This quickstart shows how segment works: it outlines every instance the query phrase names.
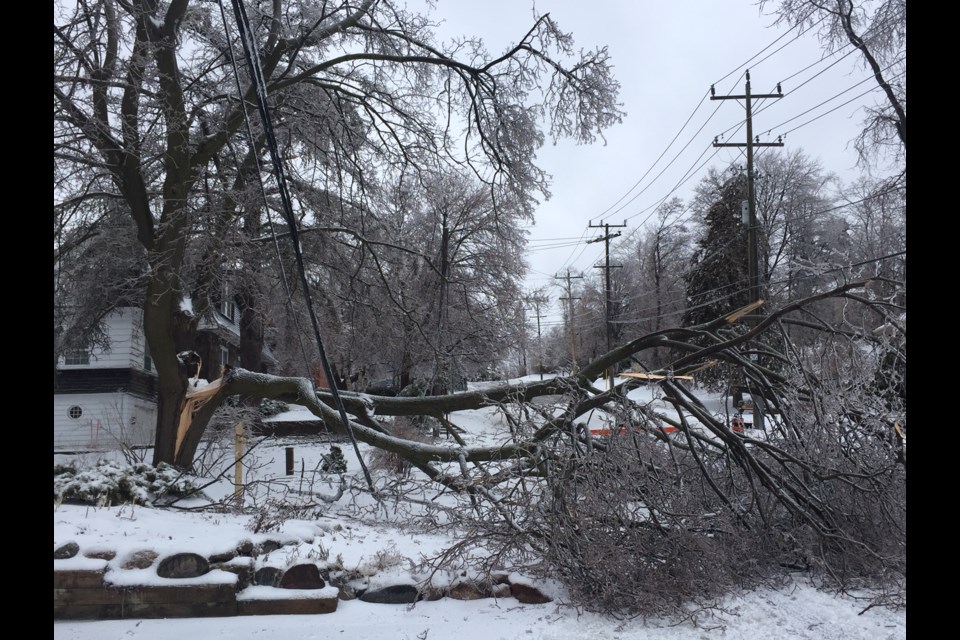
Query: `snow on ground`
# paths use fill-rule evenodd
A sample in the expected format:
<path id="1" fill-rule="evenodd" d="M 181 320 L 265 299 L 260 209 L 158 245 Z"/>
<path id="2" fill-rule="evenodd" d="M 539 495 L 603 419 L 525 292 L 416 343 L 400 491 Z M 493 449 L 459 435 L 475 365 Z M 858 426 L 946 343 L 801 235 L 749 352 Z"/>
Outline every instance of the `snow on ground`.
<path id="1" fill-rule="evenodd" d="M 837 597 L 802 584 L 779 590 L 763 590 L 732 598 L 726 603 L 731 613 L 718 618 L 701 620 L 695 625 L 652 620 L 619 621 L 556 604 L 522 605 L 511 598 L 462 601 L 446 598 L 433 602 L 419 602 L 415 606 L 370 604 L 355 600 L 339 603 L 337 611 L 326 615 L 246 616 L 227 618 L 105 621 L 60 621 L 54 623 L 54 640 L 210 640 L 218 638 L 269 640 L 474 640 L 706 640 L 717 637 L 726 640 L 900 640 L 906 637 L 905 613 L 874 609 L 858 616 L 863 604 Z"/>
<path id="2" fill-rule="evenodd" d="M 245 616 L 231 618 L 54 622 L 55 640 L 205 640 L 219 638 L 269 640 L 298 640 L 340 638 L 347 640 L 700 640 L 711 638 L 746 640 L 787 638 L 805 640 L 900 640 L 906 637 L 906 612 L 874 607 L 861 614 L 867 602 L 816 590 L 799 574 L 788 588 L 759 590 L 732 596 L 724 603 L 724 613 L 682 623 L 660 619 L 619 621 L 565 606 L 562 587 L 555 591 L 560 597 L 553 603 L 541 605 L 521 604 L 512 598 L 463 601 L 449 599 L 404 606 L 345 601 L 331 615 Z M 75 540 L 84 552 L 112 548 L 118 555 L 106 565 L 120 565 L 128 555 L 146 548 L 164 554 L 189 551 L 207 555 L 225 552 L 244 540 L 258 543 L 269 538 L 296 542 L 271 553 L 263 562 L 282 567 L 304 560 L 336 562 L 370 577 L 371 587 L 423 578 L 411 568 L 414 562 L 437 554 L 452 541 L 442 532 L 409 526 L 418 513 L 396 504 L 377 507 L 368 493 L 354 492 L 309 519 L 288 518 L 277 530 L 256 532 L 257 515 L 160 509 L 128 505 L 105 507 L 54 505 L 54 546 Z M 264 480 L 246 495 L 246 506 L 262 506 L 269 499 L 293 500 L 312 491 L 334 496 L 337 478 L 317 470 L 330 445 L 314 437 L 253 439 L 255 446 L 246 459 L 245 480 Z M 497 406 L 456 413 L 450 417 L 471 443 L 493 445 L 506 441 L 509 427 Z M 218 500 L 231 494 L 232 470 L 204 491 L 211 500 Z M 349 442 L 339 442 L 354 482 L 363 483 L 356 454 Z M 216 460 L 232 459 L 232 438 L 227 437 L 207 452 L 212 469 Z M 663 408 L 652 385 L 631 390 L 630 398 Z M 112 454 L 55 455 L 55 464 L 73 460 L 88 464 Z M 294 447 L 295 475 L 285 476 L 286 448 Z M 103 565 L 104 561 L 77 557 L 68 563 Z M 591 427 L 607 424 L 597 415 L 589 417 Z M 718 395 L 710 409 L 724 411 L 723 401 Z M 445 494 L 438 502 L 452 506 L 456 498 Z M 360 443 L 361 456 L 369 460 L 370 448 Z M 375 472 L 379 483 L 388 479 Z M 437 496 L 423 495 L 426 503 Z"/>
<path id="3" fill-rule="evenodd" d="M 901 640 L 906 638 L 906 613 L 874 608 L 859 616 L 862 604 L 846 598 L 839 598 L 801 583 L 784 589 L 756 591 L 732 598 L 725 604 L 731 613 L 713 618 L 704 617 L 695 624 L 653 620 L 616 620 L 553 603 L 537 605 L 521 604 L 511 598 L 464 601 L 447 598 L 410 605 L 371 604 L 355 600 L 340 602 L 335 613 L 320 615 L 249 616 L 158 620 L 58 621 L 53 623 L 54 640 L 211 640 L 217 638 L 268 640 L 445 640 L 703 640 L 718 638 L 725 640 Z"/>

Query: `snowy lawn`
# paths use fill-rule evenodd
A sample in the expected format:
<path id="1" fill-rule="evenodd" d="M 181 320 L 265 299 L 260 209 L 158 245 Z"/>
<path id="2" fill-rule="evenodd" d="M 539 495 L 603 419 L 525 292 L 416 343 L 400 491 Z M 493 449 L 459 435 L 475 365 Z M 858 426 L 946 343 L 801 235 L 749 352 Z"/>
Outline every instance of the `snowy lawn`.
<path id="1" fill-rule="evenodd" d="M 259 640 L 295 640 L 341 638 L 348 640 L 463 640 L 664 639 L 671 640 L 796 638 L 810 640 L 899 640 L 906 637 L 906 612 L 873 607 L 862 613 L 868 601 L 816 590 L 802 574 L 796 574 L 789 586 L 731 595 L 717 612 L 698 612 L 688 621 L 650 619 L 616 620 L 569 607 L 564 589 L 558 585 L 542 585 L 556 600 L 546 605 L 521 604 L 513 598 L 461 601 L 448 598 L 414 605 L 387 605 L 343 600 L 335 613 L 322 615 L 244 616 L 229 618 L 54 622 L 54 637 L 59 640 L 204 640 L 214 638 L 253 638 Z M 317 493 L 331 497 L 337 492 L 337 476 L 316 471 L 331 445 L 312 438 L 285 438 L 260 441 L 246 459 L 245 482 L 254 482 L 245 495 L 246 512 L 161 509 L 130 505 L 102 507 L 54 504 L 54 547 L 74 541 L 84 554 L 99 550 L 117 551 L 111 561 L 78 558 L 56 562 L 58 567 L 119 566 L 132 553 L 146 549 L 159 553 L 194 552 L 207 556 L 232 550 L 242 541 L 286 540 L 294 543 L 270 553 L 263 562 L 280 567 L 307 561 L 337 565 L 365 576 L 369 588 L 405 582 L 413 584 L 427 576 L 415 564 L 440 552 L 452 542 L 446 529 L 424 527 L 423 517 L 437 496 L 412 481 L 412 503 L 376 504 L 368 492 L 348 490 L 335 504 L 311 499 Z M 507 441 L 508 427 L 496 408 L 454 413 L 451 418 L 471 444 L 495 444 Z M 232 469 L 204 490 L 209 500 L 221 500 L 232 494 Z M 359 463 L 349 442 L 340 442 L 352 483 L 363 484 Z M 318 506 L 271 519 L 268 505 L 299 502 Z M 232 457 L 232 438 L 226 437 L 209 457 L 211 470 Z M 115 452 L 77 456 L 54 455 L 54 463 L 78 462 L 87 465 L 104 456 L 120 457 Z M 631 392 L 636 401 L 658 403 L 649 386 Z M 296 474 L 285 476 L 285 450 L 294 447 Z M 589 418 L 590 427 L 610 426 L 599 412 Z M 445 494 L 437 502 L 452 507 L 456 499 Z M 434 574 L 434 585 L 457 577 Z M 145 569 L 142 582 L 161 581 Z M 180 507 L 197 507 L 202 502 L 188 499 Z M 369 460 L 370 448 L 360 444 L 361 455 Z M 378 482 L 394 482 L 375 470 Z M 718 398 L 716 410 L 724 411 Z"/>

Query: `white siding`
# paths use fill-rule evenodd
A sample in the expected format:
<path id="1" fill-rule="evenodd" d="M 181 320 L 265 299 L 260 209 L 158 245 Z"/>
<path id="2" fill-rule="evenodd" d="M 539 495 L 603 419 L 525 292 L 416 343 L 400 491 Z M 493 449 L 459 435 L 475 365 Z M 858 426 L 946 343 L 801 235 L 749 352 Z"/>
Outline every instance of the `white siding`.
<path id="1" fill-rule="evenodd" d="M 134 307 L 125 307 L 115 311 L 106 318 L 106 326 L 110 342 L 110 350 L 92 349 L 88 365 L 64 365 L 62 357 L 59 364 L 60 369 L 121 368 L 131 367 L 143 371 L 143 362 L 145 342 L 142 327 L 142 310 Z"/>
<path id="2" fill-rule="evenodd" d="M 54 450 L 104 450 L 120 448 L 121 444 L 128 446 L 153 446 L 156 411 L 154 403 L 123 393 L 105 393 L 101 394 L 59 394 L 54 396 Z M 71 418 L 69 414 L 71 407 L 79 407 L 83 414 L 78 418 Z"/>
<path id="3" fill-rule="evenodd" d="M 124 310 L 130 314 L 131 333 L 130 352 L 130 366 L 138 370 L 144 370 L 144 356 L 146 349 L 146 340 L 143 329 L 142 316 L 142 309 L 136 308 L 129 308 Z M 155 374 L 155 369 L 151 364 L 151 369 L 148 371 Z"/>

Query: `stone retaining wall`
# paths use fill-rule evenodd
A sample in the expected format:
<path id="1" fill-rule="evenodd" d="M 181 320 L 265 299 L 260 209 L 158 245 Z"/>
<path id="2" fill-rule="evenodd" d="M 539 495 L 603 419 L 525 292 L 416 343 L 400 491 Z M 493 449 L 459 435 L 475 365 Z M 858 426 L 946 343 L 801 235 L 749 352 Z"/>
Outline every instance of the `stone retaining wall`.
<path id="1" fill-rule="evenodd" d="M 338 600 L 356 598 L 369 603 L 399 604 L 450 597 L 463 600 L 494 597 L 513 597 L 523 603 L 536 604 L 552 601 L 536 587 L 507 574 L 498 574 L 481 583 L 461 581 L 444 588 L 426 587 L 422 588 L 409 584 L 392 585 L 375 589 L 360 588 L 345 575 L 334 578 L 324 575 L 334 586 L 328 585 L 314 564 L 302 564 L 287 568 L 271 578 L 271 584 L 259 584 L 244 572 L 210 568 L 206 559 L 194 554 L 177 554 L 163 558 L 154 565 L 155 553 L 149 566 L 109 571 L 106 559 L 54 559 L 54 619 L 190 618 L 247 615 L 313 614 L 336 612 Z M 146 578 L 147 584 L 136 584 L 140 577 Z M 170 576 L 171 567 L 177 570 Z"/>

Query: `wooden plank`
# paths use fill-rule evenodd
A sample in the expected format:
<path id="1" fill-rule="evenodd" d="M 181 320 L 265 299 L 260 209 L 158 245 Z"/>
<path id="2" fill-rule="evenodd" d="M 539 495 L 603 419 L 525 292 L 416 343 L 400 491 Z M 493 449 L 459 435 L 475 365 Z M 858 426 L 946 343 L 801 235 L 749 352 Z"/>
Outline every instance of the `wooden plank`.
<path id="1" fill-rule="evenodd" d="M 237 615 L 237 607 L 236 602 L 182 602 L 178 603 L 139 603 L 123 605 L 123 618 L 181 618 L 204 617 L 228 617 Z"/>
<path id="2" fill-rule="evenodd" d="M 590 430 L 591 435 L 608 436 L 613 434 L 613 430 L 608 428 L 594 428 Z M 653 427 L 657 430 L 661 430 L 666 433 L 672 433 L 678 431 L 678 428 L 673 426 L 663 426 L 661 427 Z M 619 435 L 626 435 L 629 431 L 625 428 L 620 428 L 618 431 Z M 636 429 L 636 433 L 643 433 L 642 429 Z"/>
<path id="3" fill-rule="evenodd" d="M 169 603 L 165 604 L 143 604 L 127 605 L 115 604 L 54 606 L 54 619 L 102 620 L 138 618 L 183 618 L 206 617 L 231 617 L 237 615 L 236 603 Z"/>
<path id="4" fill-rule="evenodd" d="M 713 359 L 708 361 L 699 367 L 689 371 L 689 373 L 695 373 L 707 369 L 711 368 L 720 364 L 720 360 Z"/>
<path id="5" fill-rule="evenodd" d="M 124 589 L 124 603 L 128 605 L 141 604 L 181 604 L 199 602 L 217 603 L 230 602 L 236 602 L 236 586 L 232 584 L 211 584 L 209 585 L 172 586 L 141 586 Z"/>
<path id="6" fill-rule="evenodd" d="M 279 599 L 249 600 L 238 600 L 238 615 L 294 615 L 331 613 L 337 610 L 338 597 L 326 598 L 294 599 L 285 600 Z"/>
<path id="7" fill-rule="evenodd" d="M 121 591 L 114 589 L 109 589 L 102 587 L 96 588 L 84 588 L 54 589 L 54 606 L 91 605 L 113 604 L 122 605 L 124 600 L 124 595 Z"/>
<path id="8" fill-rule="evenodd" d="M 88 588 L 103 587 L 103 582 L 104 570 L 54 570 L 53 575 L 53 585 L 55 589 Z"/>
<path id="9" fill-rule="evenodd" d="M 54 619 L 65 620 L 90 620 L 121 619 L 123 616 L 123 609 L 122 605 L 116 604 L 105 604 L 101 605 L 76 605 L 54 606 Z"/>

